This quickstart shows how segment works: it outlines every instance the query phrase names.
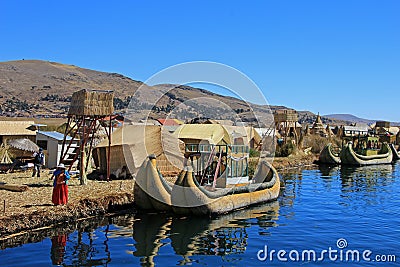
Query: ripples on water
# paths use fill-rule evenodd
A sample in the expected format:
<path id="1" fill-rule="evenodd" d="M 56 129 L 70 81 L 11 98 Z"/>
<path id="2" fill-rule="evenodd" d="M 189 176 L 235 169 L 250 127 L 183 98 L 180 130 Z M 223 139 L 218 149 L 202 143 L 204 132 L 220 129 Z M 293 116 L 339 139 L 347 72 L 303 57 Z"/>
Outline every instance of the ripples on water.
<path id="1" fill-rule="evenodd" d="M 33 236 L 22 242 L 31 242 L 16 247 L 9 241 L 6 248 L 0 251 L 0 266 L 49 266 L 53 265 L 74 266 L 150 266 L 154 264 L 161 266 L 191 265 L 206 266 L 279 266 L 284 265 L 305 266 L 361 266 L 361 263 L 323 261 L 323 262 L 300 262 L 258 261 L 257 252 L 267 244 L 269 250 L 299 250 L 312 249 L 318 251 L 331 247 L 337 250 L 336 241 L 340 238 L 345 238 L 348 244 L 348 249 L 369 250 L 376 254 L 396 254 L 398 263 L 400 259 L 399 250 L 400 227 L 400 164 L 354 168 L 346 167 L 324 167 L 302 170 L 291 170 L 281 175 L 286 185 L 278 201 L 234 212 L 217 218 L 177 217 L 165 214 L 131 214 L 109 218 L 103 218 L 57 228 L 38 236 Z M 374 266 L 378 263 L 363 262 L 362 266 Z M 389 263 L 381 263 L 380 266 L 389 266 Z"/>

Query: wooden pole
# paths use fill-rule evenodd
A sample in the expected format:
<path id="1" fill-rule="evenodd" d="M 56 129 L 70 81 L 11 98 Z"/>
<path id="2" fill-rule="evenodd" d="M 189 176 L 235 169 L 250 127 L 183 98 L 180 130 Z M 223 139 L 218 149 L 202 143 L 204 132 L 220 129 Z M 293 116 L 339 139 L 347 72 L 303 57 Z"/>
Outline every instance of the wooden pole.
<path id="1" fill-rule="evenodd" d="M 86 156 L 85 154 L 86 136 L 85 129 L 86 125 L 85 118 L 84 116 L 82 120 L 82 125 L 83 129 L 82 138 L 80 148 L 80 170 L 80 178 L 81 176 L 80 183 L 81 185 L 85 185 L 87 184 L 87 180 L 85 166 L 84 166 L 86 162 L 85 160 Z"/>
<path id="2" fill-rule="evenodd" d="M 61 162 L 62 161 L 65 148 L 64 148 L 66 143 L 67 135 L 70 122 L 71 118 L 69 115 L 66 126 L 64 133 L 64 135 L 63 139 L 61 152 L 59 160 L 60 164 Z"/>
<path id="3" fill-rule="evenodd" d="M 112 119 L 110 114 L 109 126 L 108 137 L 108 147 L 107 164 L 107 181 L 109 181 L 110 177 L 110 167 L 111 151 L 111 140 L 112 132 L 111 134 L 112 128 Z"/>
<path id="4" fill-rule="evenodd" d="M 86 160 L 85 169 L 87 173 L 87 171 L 92 151 L 94 138 L 94 134 L 97 132 L 96 123 L 97 119 L 95 117 L 91 123 L 90 128 L 90 132 L 92 135 L 90 142 L 90 144 L 88 152 L 86 156 L 87 159 Z"/>

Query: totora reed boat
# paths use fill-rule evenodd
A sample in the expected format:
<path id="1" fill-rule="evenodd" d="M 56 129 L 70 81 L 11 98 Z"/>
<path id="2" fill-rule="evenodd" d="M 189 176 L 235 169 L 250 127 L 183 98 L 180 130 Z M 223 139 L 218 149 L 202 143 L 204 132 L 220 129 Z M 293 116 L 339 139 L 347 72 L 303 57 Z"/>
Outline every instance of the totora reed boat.
<path id="1" fill-rule="evenodd" d="M 385 164 L 390 164 L 393 159 L 393 154 L 391 149 L 387 143 L 383 143 L 380 149 L 374 151 L 374 154 L 370 154 L 371 150 L 366 149 L 362 149 L 362 151 L 357 153 L 353 149 L 353 144 L 354 143 L 350 142 L 344 146 L 342 150 L 340 155 L 341 163 L 347 165 L 356 165 L 360 166 L 364 165 Z"/>
<path id="2" fill-rule="evenodd" d="M 390 144 L 390 149 L 392 150 L 393 156 L 393 160 L 399 160 L 400 158 L 400 151 L 397 151 L 394 145 L 395 144 Z"/>
<path id="3" fill-rule="evenodd" d="M 271 201 L 278 198 L 280 191 L 280 179 L 276 170 L 266 161 L 261 162 L 251 182 L 231 185 L 224 188 L 217 188 L 210 185 L 200 185 L 194 174 L 192 167 L 187 166 L 178 176 L 174 186 L 168 183 L 157 169 L 155 156 L 150 156 L 144 161 L 137 174 L 134 187 L 134 194 L 136 206 L 143 210 L 171 211 L 178 214 L 197 215 L 221 214 L 256 204 Z"/>
<path id="4" fill-rule="evenodd" d="M 323 149 L 320 154 L 319 158 L 319 162 L 321 163 L 328 164 L 340 164 L 341 162 L 340 155 L 340 151 L 338 152 L 335 151 L 332 145 L 332 143 L 328 143 Z"/>

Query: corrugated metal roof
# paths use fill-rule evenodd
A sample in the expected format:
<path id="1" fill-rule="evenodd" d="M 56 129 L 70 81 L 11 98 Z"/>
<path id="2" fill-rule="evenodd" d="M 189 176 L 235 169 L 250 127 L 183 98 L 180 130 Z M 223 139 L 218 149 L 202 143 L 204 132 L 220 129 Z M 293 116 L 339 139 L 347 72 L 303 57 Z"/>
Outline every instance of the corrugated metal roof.
<path id="1" fill-rule="evenodd" d="M 368 126 L 346 126 L 348 125 L 344 126 L 344 130 L 347 131 L 365 132 L 368 132 L 369 129 Z"/>
<path id="2" fill-rule="evenodd" d="M 54 131 L 38 131 L 38 134 L 41 134 L 48 137 L 52 138 L 56 140 L 61 141 L 64 139 L 64 134 Z M 73 137 L 67 136 L 66 140 L 71 140 L 72 138 Z"/>
<path id="3" fill-rule="evenodd" d="M 177 119 L 158 119 L 158 121 L 161 125 L 168 126 L 177 126 L 182 124 L 183 122 Z"/>
<path id="4" fill-rule="evenodd" d="M 28 127 L 29 127 L 34 124 L 34 121 L 0 121 L 0 135 L 18 135 L 25 136 L 25 135 L 29 136 L 36 135 L 36 132 L 28 129 Z"/>
<path id="5" fill-rule="evenodd" d="M 262 137 L 266 136 L 268 132 L 268 136 L 274 136 L 276 133 L 276 129 L 264 128 L 255 128 L 255 132 L 256 130 L 258 134 Z"/>

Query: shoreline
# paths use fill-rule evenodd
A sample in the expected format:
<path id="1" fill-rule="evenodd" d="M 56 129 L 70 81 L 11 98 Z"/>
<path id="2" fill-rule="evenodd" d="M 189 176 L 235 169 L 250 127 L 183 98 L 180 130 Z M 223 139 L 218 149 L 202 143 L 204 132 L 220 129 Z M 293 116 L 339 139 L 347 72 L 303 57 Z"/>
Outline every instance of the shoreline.
<path id="1" fill-rule="evenodd" d="M 51 202 L 52 186 L 53 181 L 48 179 L 52 176 L 44 172 L 41 178 L 31 178 L 31 172 L 17 172 L 19 173 L 0 174 L 0 182 L 5 182 L 8 184 L 27 185 L 29 190 L 22 192 L 14 192 L 1 190 L 0 199 L 0 247 L 6 240 L 25 233 L 28 237 L 33 232 L 57 226 L 57 225 L 74 223 L 89 217 L 100 216 L 119 211 L 133 209 L 134 205 L 133 188 L 133 180 L 114 180 L 109 182 L 89 180 L 87 185 L 80 185 L 78 178 L 71 178 L 69 182 L 69 200 L 67 205 L 54 206 Z"/>
<path id="2" fill-rule="evenodd" d="M 88 185 L 84 186 L 79 185 L 79 180 L 75 178 L 71 179 L 69 202 L 67 205 L 55 206 L 51 204 L 52 181 L 46 178 L 36 181 L 38 178 L 31 178 L 29 173 L 16 173 L 11 174 L 0 174 L 0 181 L 7 180 L 8 183 L 14 182 L 14 184 L 27 184 L 30 190 L 23 192 L 12 192 L 1 190 L 2 194 L 0 198 L 1 202 L 6 199 L 6 212 L 0 206 L 0 248 L 11 239 L 29 239 L 29 236 L 36 232 L 47 230 L 60 225 L 76 223 L 85 219 L 123 211 L 128 212 L 136 212 L 135 208 L 133 192 L 133 180 L 114 180 L 109 182 L 89 180 Z M 314 163 L 317 156 L 296 156 L 284 158 L 274 158 L 273 166 L 280 172 L 288 169 L 305 167 Z M 6 176 L 15 176 L 10 178 L 5 179 Z"/>
<path id="3" fill-rule="evenodd" d="M 313 155 L 292 156 L 286 157 L 275 157 L 273 162 L 272 164 L 276 169 L 279 173 L 280 172 L 284 171 L 288 169 L 300 168 L 316 164 L 317 161 L 319 157 L 318 155 L 311 154 Z"/>

